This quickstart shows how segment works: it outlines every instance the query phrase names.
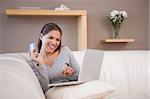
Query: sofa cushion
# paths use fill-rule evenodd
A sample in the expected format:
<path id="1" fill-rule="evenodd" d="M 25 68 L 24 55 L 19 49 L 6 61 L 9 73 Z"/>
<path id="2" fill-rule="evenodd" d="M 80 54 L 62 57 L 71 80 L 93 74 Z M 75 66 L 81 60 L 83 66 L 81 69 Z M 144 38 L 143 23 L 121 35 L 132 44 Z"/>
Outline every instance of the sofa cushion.
<path id="1" fill-rule="evenodd" d="M 85 83 L 77 85 L 68 86 L 54 87 L 50 89 L 46 92 L 46 95 L 47 99 L 96 99 L 104 97 L 108 95 L 116 89 L 112 86 L 101 81 L 97 81 L 99 80 L 95 81 L 92 81 Z"/>

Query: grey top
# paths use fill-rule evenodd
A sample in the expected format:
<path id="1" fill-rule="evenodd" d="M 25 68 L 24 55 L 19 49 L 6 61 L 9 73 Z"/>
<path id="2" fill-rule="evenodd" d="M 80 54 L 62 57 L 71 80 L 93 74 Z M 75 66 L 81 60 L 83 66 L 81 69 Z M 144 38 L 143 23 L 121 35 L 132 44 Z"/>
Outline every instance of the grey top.
<path id="1" fill-rule="evenodd" d="M 45 64 L 46 65 L 38 65 L 38 63 L 35 63 L 37 62 L 30 60 L 26 62 L 30 65 L 38 79 L 44 92 L 45 92 L 50 88 L 47 85 L 47 84 L 52 83 L 64 82 L 69 81 L 74 81 L 78 79 L 79 71 L 79 65 L 76 61 L 74 56 L 73 55 L 71 51 L 68 47 L 61 47 L 60 52 L 60 53 L 56 58 L 53 63 L 52 67 L 49 67 L 49 66 Z M 67 76 L 63 75 L 63 73 L 62 72 L 66 63 L 73 67 L 75 69 L 75 73 L 71 76 Z"/>

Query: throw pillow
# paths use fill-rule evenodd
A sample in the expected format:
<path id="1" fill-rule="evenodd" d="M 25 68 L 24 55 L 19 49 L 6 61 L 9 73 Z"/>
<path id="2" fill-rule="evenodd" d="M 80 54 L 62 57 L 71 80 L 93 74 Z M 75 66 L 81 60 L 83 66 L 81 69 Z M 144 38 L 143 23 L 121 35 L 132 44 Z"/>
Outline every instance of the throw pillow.
<path id="1" fill-rule="evenodd" d="M 115 88 L 112 86 L 102 81 L 97 80 L 95 81 L 91 81 L 81 84 L 77 85 L 65 86 L 55 87 L 51 89 L 48 90 L 45 95 L 46 95 L 47 99 L 96 99 L 103 98 L 108 95 L 114 91 L 115 91 Z"/>

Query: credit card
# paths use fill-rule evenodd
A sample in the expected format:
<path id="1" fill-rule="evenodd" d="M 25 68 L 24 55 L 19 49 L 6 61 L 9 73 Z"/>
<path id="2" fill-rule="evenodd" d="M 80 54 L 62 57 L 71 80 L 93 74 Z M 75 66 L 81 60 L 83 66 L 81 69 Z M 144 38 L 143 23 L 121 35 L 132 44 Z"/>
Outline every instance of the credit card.
<path id="1" fill-rule="evenodd" d="M 36 49 L 36 46 L 35 42 L 31 42 L 33 43 L 29 44 L 29 48 L 30 52 L 31 52 Z"/>

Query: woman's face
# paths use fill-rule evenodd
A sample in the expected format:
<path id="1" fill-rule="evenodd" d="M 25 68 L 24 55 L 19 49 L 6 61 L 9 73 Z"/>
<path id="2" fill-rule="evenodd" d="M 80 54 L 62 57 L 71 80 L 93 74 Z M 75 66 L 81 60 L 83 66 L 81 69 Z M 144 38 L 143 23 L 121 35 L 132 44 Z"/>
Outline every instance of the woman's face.
<path id="1" fill-rule="evenodd" d="M 58 47 L 60 45 L 61 39 L 61 33 L 57 30 L 53 30 L 48 33 L 49 34 L 43 35 L 41 34 L 42 48 L 43 49 L 47 52 L 49 53 L 53 53 Z"/>

